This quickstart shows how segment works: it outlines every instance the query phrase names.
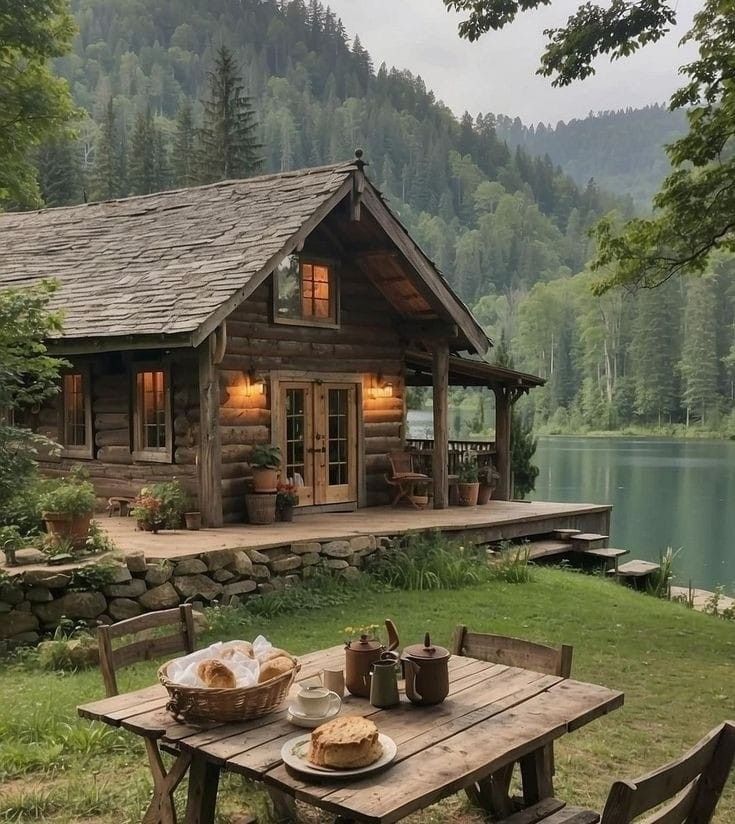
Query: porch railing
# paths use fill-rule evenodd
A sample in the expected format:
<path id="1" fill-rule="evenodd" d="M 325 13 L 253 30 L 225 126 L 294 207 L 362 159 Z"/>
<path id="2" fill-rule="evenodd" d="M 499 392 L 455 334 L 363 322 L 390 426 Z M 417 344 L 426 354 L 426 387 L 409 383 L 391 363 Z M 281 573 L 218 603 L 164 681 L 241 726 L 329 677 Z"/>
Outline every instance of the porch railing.
<path id="1" fill-rule="evenodd" d="M 449 449 L 448 471 L 450 475 L 456 475 L 459 464 L 466 453 L 470 452 L 474 454 L 480 467 L 485 466 L 492 463 L 492 458 L 496 450 L 495 441 L 450 440 L 448 443 Z M 415 453 L 416 459 L 416 470 L 431 474 L 432 459 L 434 447 L 434 439 L 419 439 L 409 438 L 406 442 L 407 448 Z"/>

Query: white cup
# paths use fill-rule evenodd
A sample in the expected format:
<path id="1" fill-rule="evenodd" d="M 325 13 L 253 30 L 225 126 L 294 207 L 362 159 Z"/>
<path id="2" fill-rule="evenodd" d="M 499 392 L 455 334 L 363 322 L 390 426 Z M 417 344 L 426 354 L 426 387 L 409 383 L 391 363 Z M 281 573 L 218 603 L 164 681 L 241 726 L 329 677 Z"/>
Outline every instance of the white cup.
<path id="1" fill-rule="evenodd" d="M 311 718 L 318 718 L 326 716 L 332 710 L 338 708 L 341 704 L 341 699 L 336 693 L 321 686 L 300 686 L 298 691 L 295 697 L 297 709 L 304 715 Z"/>

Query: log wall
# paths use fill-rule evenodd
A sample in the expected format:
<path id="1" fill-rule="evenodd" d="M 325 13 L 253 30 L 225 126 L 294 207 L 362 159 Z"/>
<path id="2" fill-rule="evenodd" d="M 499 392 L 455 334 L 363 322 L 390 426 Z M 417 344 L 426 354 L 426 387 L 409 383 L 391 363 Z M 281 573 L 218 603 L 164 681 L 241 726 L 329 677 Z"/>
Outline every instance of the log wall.
<path id="1" fill-rule="evenodd" d="M 132 455 L 132 381 L 129 373 L 134 355 L 118 354 L 101 354 L 95 357 L 71 358 L 72 365 L 88 365 L 90 370 L 94 447 L 94 459 L 87 459 L 47 456 L 39 463 L 44 476 L 57 477 L 67 474 L 73 465 L 80 464 L 88 471 L 98 497 L 123 496 L 134 497 L 144 485 L 178 478 L 195 500 L 198 496 L 198 475 L 196 463 L 199 443 L 199 413 L 196 359 L 194 352 L 175 351 L 167 357 L 170 365 L 174 463 L 135 462 Z M 60 439 L 58 401 L 53 401 L 40 410 L 35 429 L 53 440 Z M 136 355 L 135 359 L 156 362 L 156 353 L 149 353 L 146 357 Z"/>
<path id="2" fill-rule="evenodd" d="M 404 438 L 405 377 L 404 372 L 405 347 L 399 335 L 400 319 L 385 299 L 360 271 L 348 264 L 340 268 L 340 327 L 335 329 L 272 323 L 271 281 L 258 288 L 227 320 L 227 349 L 220 368 L 221 386 L 220 420 L 222 444 L 223 502 L 225 520 L 243 520 L 245 494 L 250 473 L 248 458 L 254 444 L 276 441 L 278 436 L 271 428 L 270 374 L 280 371 L 299 372 L 316 377 L 321 373 L 353 373 L 363 377 L 363 454 L 365 496 L 360 505 L 377 505 L 389 502 L 384 475 L 388 468 L 387 452 L 402 449 Z M 251 371 L 266 379 L 266 394 L 246 397 L 237 388 Z M 372 399 L 368 391 L 376 374 L 393 384 L 393 397 Z"/>

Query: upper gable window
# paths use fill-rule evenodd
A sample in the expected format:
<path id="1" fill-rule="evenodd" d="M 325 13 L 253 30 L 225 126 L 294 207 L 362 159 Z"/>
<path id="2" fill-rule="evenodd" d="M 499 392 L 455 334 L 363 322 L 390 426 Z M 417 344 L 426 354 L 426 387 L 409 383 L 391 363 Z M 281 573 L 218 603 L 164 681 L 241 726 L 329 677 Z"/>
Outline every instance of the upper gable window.
<path id="1" fill-rule="evenodd" d="M 325 260 L 291 255 L 284 259 L 274 273 L 274 318 L 276 322 L 291 323 L 310 325 L 337 325 L 337 288 L 334 263 Z"/>

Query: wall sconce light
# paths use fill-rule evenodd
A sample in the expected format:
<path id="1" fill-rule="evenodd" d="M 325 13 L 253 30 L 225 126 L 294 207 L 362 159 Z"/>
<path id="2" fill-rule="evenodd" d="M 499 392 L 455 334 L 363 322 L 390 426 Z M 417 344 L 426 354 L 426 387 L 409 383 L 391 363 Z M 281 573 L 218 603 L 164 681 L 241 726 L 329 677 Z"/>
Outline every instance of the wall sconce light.
<path id="1" fill-rule="evenodd" d="M 243 381 L 240 385 L 243 396 L 249 398 L 266 394 L 265 393 L 265 380 L 261 375 L 257 375 L 252 369 L 249 372 L 245 373 Z"/>
<path id="2" fill-rule="evenodd" d="M 370 390 L 370 396 L 375 399 L 380 398 L 393 398 L 393 386 L 392 382 L 384 380 L 380 374 L 376 376 L 376 377 Z"/>

